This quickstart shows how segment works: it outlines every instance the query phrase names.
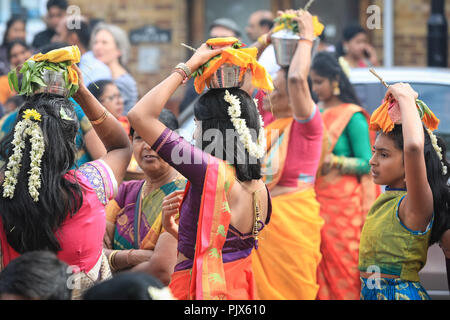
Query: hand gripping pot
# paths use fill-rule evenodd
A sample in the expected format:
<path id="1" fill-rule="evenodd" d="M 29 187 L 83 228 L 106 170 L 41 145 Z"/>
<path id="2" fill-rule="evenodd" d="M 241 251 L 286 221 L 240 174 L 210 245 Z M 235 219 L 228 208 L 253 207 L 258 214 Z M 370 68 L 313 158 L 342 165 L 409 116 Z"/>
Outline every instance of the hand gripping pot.
<path id="1" fill-rule="evenodd" d="M 289 66 L 296 50 L 300 37 L 290 29 L 283 29 L 271 35 L 271 40 L 274 47 L 277 64 L 283 67 Z M 320 38 L 316 37 L 313 42 L 311 57 L 313 57 L 317 50 L 318 46 L 320 42 Z"/>

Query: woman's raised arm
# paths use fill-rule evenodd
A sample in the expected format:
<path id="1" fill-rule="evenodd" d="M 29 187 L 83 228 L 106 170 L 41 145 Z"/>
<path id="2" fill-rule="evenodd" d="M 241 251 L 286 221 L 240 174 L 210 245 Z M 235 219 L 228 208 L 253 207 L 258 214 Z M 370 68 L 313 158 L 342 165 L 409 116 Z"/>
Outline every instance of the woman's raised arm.
<path id="1" fill-rule="evenodd" d="M 424 134 L 423 127 L 415 102 L 418 96 L 417 92 L 414 91 L 409 84 L 402 83 L 398 83 L 390 86 L 386 94 L 386 98 L 392 97 L 398 102 L 400 109 L 404 144 L 403 148 L 404 156 L 404 163 L 406 184 L 408 193 L 404 200 L 401 204 L 399 210 L 399 216 L 403 223 L 409 228 L 413 230 L 425 230 L 431 218 L 433 210 L 433 197 L 431 189 L 428 182 L 426 166 L 424 155 Z"/>
<path id="2" fill-rule="evenodd" d="M 157 119 L 167 102 L 182 82 L 185 79 L 179 74 L 174 72 L 159 84 L 149 91 L 128 113 L 128 118 L 131 125 L 150 146 L 153 145 L 163 132 L 166 127 Z M 186 66 L 193 72 L 204 63 L 205 63 L 211 58 L 221 53 L 223 49 L 219 49 L 213 50 L 209 49 L 207 45 L 203 44 L 190 59 L 186 62 Z"/>
<path id="3" fill-rule="evenodd" d="M 311 51 L 314 39 L 314 32 L 312 16 L 309 12 L 305 11 L 298 17 L 293 18 L 299 25 L 299 35 L 301 38 L 298 42 L 297 48 L 290 65 L 288 75 L 288 90 L 291 103 L 295 117 L 299 120 L 305 120 L 309 118 L 314 110 L 314 103 L 310 93 L 310 89 L 308 83 L 308 78 L 311 62 Z"/>
<path id="4" fill-rule="evenodd" d="M 84 84 L 80 70 L 76 65 L 75 68 L 79 77 L 79 89 L 73 97 L 79 104 L 82 108 L 84 112 L 93 125 L 95 131 L 105 147 L 107 152 L 101 159 L 107 163 L 113 172 L 118 184 L 120 184 L 124 177 L 132 154 L 131 144 L 127 135 L 119 121 L 108 113 L 106 109 L 101 104 L 89 91 Z"/>

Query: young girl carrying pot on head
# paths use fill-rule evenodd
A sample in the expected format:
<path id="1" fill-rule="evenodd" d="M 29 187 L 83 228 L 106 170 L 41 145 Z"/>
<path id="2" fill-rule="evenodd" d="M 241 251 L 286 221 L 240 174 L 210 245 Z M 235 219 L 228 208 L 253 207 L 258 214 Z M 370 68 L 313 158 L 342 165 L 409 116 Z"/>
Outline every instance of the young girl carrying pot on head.
<path id="1" fill-rule="evenodd" d="M 379 196 L 369 211 L 361 236 L 359 260 L 359 268 L 361 275 L 361 299 L 370 300 L 414 300 L 431 299 L 420 283 L 418 273 L 426 263 L 428 247 L 432 244 L 442 240 L 448 222 L 450 198 L 448 163 L 445 155 L 446 149 L 442 140 L 434 135 L 431 130 L 437 127 L 437 120 L 430 110 L 426 110 L 423 125 L 416 104 L 418 95 L 409 84 L 397 83 L 389 87 L 385 98 L 388 102 L 373 113 L 371 120 L 371 129 L 379 128 L 384 130 L 378 136 L 373 147 L 373 155 L 370 161 L 372 178 L 376 184 L 387 186 L 386 192 Z M 393 110 L 397 109 L 401 113 L 396 116 L 402 121 L 389 121 L 379 115 L 384 105 L 384 114 L 395 118 Z M 430 125 L 430 118 L 435 120 L 435 125 Z"/>

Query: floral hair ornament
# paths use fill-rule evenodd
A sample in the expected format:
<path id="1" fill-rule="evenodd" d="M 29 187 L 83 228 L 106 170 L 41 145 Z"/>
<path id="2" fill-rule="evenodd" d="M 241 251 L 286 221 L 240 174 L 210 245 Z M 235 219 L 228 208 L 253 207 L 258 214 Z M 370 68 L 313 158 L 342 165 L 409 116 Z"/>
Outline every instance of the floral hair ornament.
<path id="1" fill-rule="evenodd" d="M 273 91 L 274 88 L 271 77 L 267 71 L 257 60 L 257 48 L 241 48 L 244 46 L 237 38 L 231 37 L 227 37 L 225 38 L 214 38 L 207 40 L 206 44 L 212 49 L 224 47 L 227 47 L 222 53 L 212 58 L 196 70 L 192 75 L 195 79 L 194 83 L 195 89 L 198 94 L 202 93 L 206 85 L 209 85 L 210 79 L 215 72 L 219 69 L 219 67 L 226 63 L 232 64 L 240 67 L 239 80 L 242 80 L 247 70 L 251 70 L 252 76 L 252 85 L 256 88 L 268 91 Z"/>
<path id="2" fill-rule="evenodd" d="M 437 138 L 430 129 L 427 128 L 427 131 L 430 137 L 431 142 L 433 147 L 437 154 L 441 162 L 442 170 L 442 175 L 446 176 L 448 171 L 447 167 L 442 160 L 443 160 L 442 151 L 442 149 L 438 144 Z"/>
<path id="3" fill-rule="evenodd" d="M 14 196 L 15 189 L 17 182 L 17 178 L 20 172 L 21 162 L 23 154 L 22 152 L 25 147 L 25 140 L 29 135 L 31 147 L 30 158 L 31 160 L 30 165 L 28 185 L 28 191 L 34 202 L 39 202 L 39 190 L 41 186 L 41 167 L 40 169 L 41 162 L 45 149 L 44 139 L 42 130 L 39 125 L 41 118 L 41 114 L 34 109 L 26 109 L 22 116 L 23 119 L 15 125 L 14 136 L 12 143 L 14 147 L 13 152 L 8 161 L 3 184 L 3 197 L 12 199 Z"/>
<path id="4" fill-rule="evenodd" d="M 240 100 L 237 96 L 230 94 L 227 89 L 225 92 L 224 100 L 229 103 L 228 112 L 231 121 L 233 125 L 239 136 L 239 139 L 243 144 L 248 153 L 252 156 L 258 159 L 263 158 L 265 154 L 265 150 L 266 142 L 264 131 L 264 123 L 260 114 L 259 117 L 260 126 L 256 143 L 252 141 L 252 139 L 249 128 L 246 125 L 245 119 L 240 118 L 241 114 Z M 256 101 L 254 106 L 257 106 Z"/>
<path id="5" fill-rule="evenodd" d="M 66 47 L 50 51 L 45 54 L 39 53 L 31 57 L 24 63 L 19 72 L 23 75 L 21 87 L 19 89 L 19 84 L 16 69 L 11 70 L 8 74 L 8 79 L 11 89 L 22 95 L 30 96 L 30 95 L 41 92 L 59 94 L 70 98 L 79 88 L 78 79 L 78 74 L 73 66 L 76 63 L 80 62 L 80 49 L 76 46 L 68 46 Z"/>

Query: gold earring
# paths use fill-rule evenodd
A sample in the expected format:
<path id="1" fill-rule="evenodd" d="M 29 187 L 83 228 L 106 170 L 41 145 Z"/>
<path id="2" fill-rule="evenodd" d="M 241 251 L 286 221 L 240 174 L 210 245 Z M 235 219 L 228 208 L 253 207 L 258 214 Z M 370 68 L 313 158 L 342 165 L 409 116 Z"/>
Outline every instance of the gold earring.
<path id="1" fill-rule="evenodd" d="M 271 100 L 270 95 L 268 97 L 269 99 L 270 109 L 273 116 L 273 106 Z"/>
<path id="2" fill-rule="evenodd" d="M 340 87 L 339 89 L 339 84 L 338 82 L 334 82 L 333 85 L 333 95 L 338 96 L 341 94 Z"/>

